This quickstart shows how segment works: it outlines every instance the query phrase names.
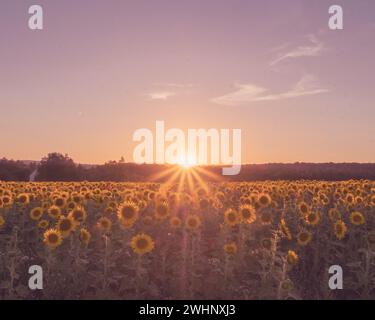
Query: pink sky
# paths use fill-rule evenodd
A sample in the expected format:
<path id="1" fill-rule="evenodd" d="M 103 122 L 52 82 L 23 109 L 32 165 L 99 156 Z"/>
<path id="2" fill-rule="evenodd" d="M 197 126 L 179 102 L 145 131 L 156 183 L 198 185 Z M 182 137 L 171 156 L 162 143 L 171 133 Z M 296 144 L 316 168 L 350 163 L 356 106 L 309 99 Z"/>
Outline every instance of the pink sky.
<path id="1" fill-rule="evenodd" d="M 242 128 L 243 162 L 250 163 L 307 161 L 312 162 L 375 162 L 374 60 L 375 52 L 375 2 L 371 0 L 355 1 L 335 1 L 344 8 L 344 31 L 328 30 L 328 9 L 332 1 L 220 0 L 190 1 L 110 1 L 42 1 L 2 0 L 0 6 L 0 111 L 0 156 L 17 159 L 38 159 L 52 151 L 67 153 L 80 163 L 100 163 L 123 156 L 131 162 L 134 145 L 132 134 L 138 128 L 154 128 L 156 120 L 164 120 L 168 128 Z M 35 32 L 27 28 L 28 6 L 38 3 L 44 8 L 44 30 Z"/>

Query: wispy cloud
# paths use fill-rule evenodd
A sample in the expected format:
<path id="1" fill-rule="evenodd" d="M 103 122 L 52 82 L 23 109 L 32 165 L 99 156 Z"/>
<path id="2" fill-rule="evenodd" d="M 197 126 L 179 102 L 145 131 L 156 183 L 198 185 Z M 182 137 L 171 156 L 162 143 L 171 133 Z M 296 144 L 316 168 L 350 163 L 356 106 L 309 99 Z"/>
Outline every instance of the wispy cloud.
<path id="1" fill-rule="evenodd" d="M 225 95 L 212 99 L 211 101 L 218 104 L 233 106 L 241 105 L 252 102 L 269 101 L 273 101 L 318 94 L 328 92 L 329 90 L 320 87 L 315 77 L 311 75 L 305 75 L 302 79 L 295 84 L 291 89 L 280 93 L 269 93 L 268 89 L 252 84 L 236 84 L 236 90 Z"/>
<path id="2" fill-rule="evenodd" d="M 147 96 L 152 100 L 166 100 L 171 97 L 176 95 L 176 93 L 175 92 L 167 91 L 157 91 L 147 94 Z"/>
<path id="3" fill-rule="evenodd" d="M 152 100 L 166 100 L 174 96 L 190 92 L 190 89 L 195 86 L 193 84 L 173 83 L 156 83 L 152 85 L 157 88 L 150 93 L 146 94 L 147 97 Z"/>
<path id="4" fill-rule="evenodd" d="M 273 66 L 287 59 L 291 59 L 295 58 L 306 57 L 320 56 L 324 50 L 325 48 L 324 43 L 320 40 L 314 35 L 309 35 L 308 38 L 309 44 L 305 45 L 298 46 L 286 52 L 284 52 L 278 55 L 274 60 L 270 62 L 270 66 Z"/>

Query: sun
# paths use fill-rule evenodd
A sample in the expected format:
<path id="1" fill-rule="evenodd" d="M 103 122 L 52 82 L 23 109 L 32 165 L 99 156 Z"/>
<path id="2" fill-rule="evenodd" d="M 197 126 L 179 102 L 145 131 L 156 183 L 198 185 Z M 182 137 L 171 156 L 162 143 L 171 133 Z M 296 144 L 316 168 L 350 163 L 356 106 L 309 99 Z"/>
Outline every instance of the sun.
<path id="1" fill-rule="evenodd" d="M 185 169 L 189 169 L 197 165 L 196 161 L 195 160 L 192 156 L 188 156 L 184 157 L 181 157 L 177 163 L 181 168 Z"/>

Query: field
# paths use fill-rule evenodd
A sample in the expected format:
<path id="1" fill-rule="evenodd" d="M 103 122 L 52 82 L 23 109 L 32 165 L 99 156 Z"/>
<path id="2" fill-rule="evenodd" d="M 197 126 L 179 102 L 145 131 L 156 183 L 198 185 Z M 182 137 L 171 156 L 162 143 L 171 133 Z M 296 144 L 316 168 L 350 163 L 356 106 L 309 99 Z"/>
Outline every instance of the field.
<path id="1" fill-rule="evenodd" d="M 0 299 L 375 299 L 375 181 L 324 182 L 320 181 L 268 181 L 245 183 L 207 183 L 191 187 L 174 184 L 142 183 L 30 183 L 0 182 Z M 43 290 L 30 290 L 28 286 L 30 276 L 28 272 L 30 265 L 40 265 L 43 269 Z M 343 290 L 331 290 L 328 285 L 330 275 L 327 270 L 333 265 L 340 265 L 343 270 Z"/>

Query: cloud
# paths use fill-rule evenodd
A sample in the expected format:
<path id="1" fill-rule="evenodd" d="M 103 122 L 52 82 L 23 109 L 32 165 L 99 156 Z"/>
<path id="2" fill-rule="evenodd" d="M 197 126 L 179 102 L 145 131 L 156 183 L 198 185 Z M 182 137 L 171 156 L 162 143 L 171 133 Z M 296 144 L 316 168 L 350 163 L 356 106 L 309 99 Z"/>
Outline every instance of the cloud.
<path id="1" fill-rule="evenodd" d="M 322 41 L 320 41 L 317 37 L 313 35 L 308 35 L 309 45 L 299 46 L 285 53 L 280 54 L 277 58 L 270 62 L 270 66 L 273 66 L 287 59 L 291 59 L 295 58 L 306 57 L 320 56 L 324 50 L 326 48 L 325 47 Z"/>
<path id="2" fill-rule="evenodd" d="M 169 91 L 160 91 L 156 92 L 153 92 L 146 95 L 152 100 L 166 100 L 171 97 L 176 95 L 176 93 Z"/>
<path id="3" fill-rule="evenodd" d="M 211 101 L 218 104 L 225 105 L 234 106 L 241 105 L 252 102 L 269 101 L 274 101 L 300 97 L 310 95 L 312 95 L 329 92 L 329 90 L 322 88 L 318 85 L 317 81 L 314 76 L 310 75 L 305 75 L 302 79 L 295 84 L 291 89 L 284 92 L 278 93 L 269 93 L 268 89 L 252 84 L 237 84 L 236 86 L 237 90 L 222 96 L 212 99 Z"/>
<path id="4" fill-rule="evenodd" d="M 166 100 L 171 97 L 177 95 L 189 93 L 191 88 L 195 86 L 192 84 L 169 83 L 168 83 L 157 83 L 152 85 L 158 88 L 154 89 L 156 90 L 150 93 L 146 94 L 147 97 L 152 100 Z"/>

